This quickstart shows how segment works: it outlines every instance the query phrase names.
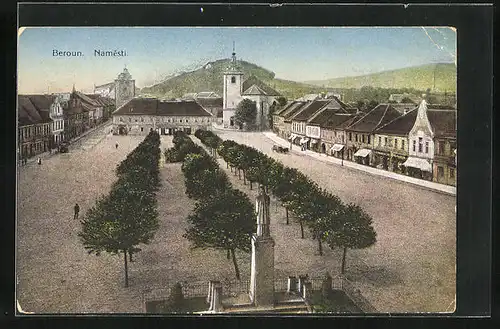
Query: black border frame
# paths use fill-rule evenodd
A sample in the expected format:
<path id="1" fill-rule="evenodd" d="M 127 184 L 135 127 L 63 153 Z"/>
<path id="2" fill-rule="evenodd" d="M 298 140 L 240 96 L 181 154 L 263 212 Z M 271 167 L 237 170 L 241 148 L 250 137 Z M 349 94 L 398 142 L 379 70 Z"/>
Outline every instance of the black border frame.
<path id="1" fill-rule="evenodd" d="M 286 4 L 281 6 L 232 4 L 211 5 L 207 3 L 191 4 L 88 4 L 81 3 L 63 4 L 31 4 L 19 4 L 19 26 L 453 26 L 457 28 L 458 85 L 457 89 L 459 114 L 457 140 L 459 147 L 457 185 L 457 309 L 454 318 L 468 316 L 490 316 L 492 287 L 491 282 L 492 188 L 493 78 L 493 7 L 485 4 L 463 5 L 386 4 L 356 5 L 351 4 L 333 5 L 322 4 L 312 5 L 298 5 Z M 7 65 L 5 115 L 3 131 L 9 142 L 1 144 L 5 147 L 3 154 L 9 165 L 3 167 L 6 180 L 15 190 L 15 132 L 16 80 L 16 49 L 17 39 L 16 18 L 10 11 L 3 23 L 7 25 L 13 38 L 8 40 L 9 48 L 14 50 L 4 61 Z M 3 319 L 13 320 L 14 258 L 8 265 L 9 273 L 2 272 L 1 290 L 9 292 L 2 300 Z M 13 215 L 9 221 L 4 220 L 2 246 L 6 254 L 14 254 L 15 240 L 11 233 L 15 230 L 15 219 Z M 205 324 L 234 326 L 240 317 L 228 318 L 217 317 L 203 320 Z M 8 194 L 2 199 L 6 209 L 15 210 L 15 196 Z M 266 323 L 281 325 L 293 318 L 265 317 Z M 366 318 L 334 318 L 342 322 L 349 320 L 361 326 L 366 323 Z M 316 324 L 324 324 L 332 317 L 314 315 Z M 259 325 L 263 317 L 245 318 L 246 323 Z M 34 323 L 28 318 L 17 318 L 17 323 Z M 390 318 L 400 325 L 409 319 L 406 315 L 404 319 Z M 51 327 L 56 323 L 63 324 L 68 317 L 51 321 Z M 429 320 L 441 322 L 438 315 L 428 315 Z M 164 319 L 150 318 L 147 322 L 164 323 Z M 192 319 L 183 319 L 183 325 L 196 324 Z M 415 322 L 422 324 L 428 321 L 419 315 Z M 129 319 L 119 319 L 114 324 L 131 323 Z M 294 318 L 295 322 L 312 317 Z M 181 318 L 169 318 L 177 324 Z M 386 321 L 388 315 L 380 314 Z M 205 8 L 201 14 L 199 7 Z"/>

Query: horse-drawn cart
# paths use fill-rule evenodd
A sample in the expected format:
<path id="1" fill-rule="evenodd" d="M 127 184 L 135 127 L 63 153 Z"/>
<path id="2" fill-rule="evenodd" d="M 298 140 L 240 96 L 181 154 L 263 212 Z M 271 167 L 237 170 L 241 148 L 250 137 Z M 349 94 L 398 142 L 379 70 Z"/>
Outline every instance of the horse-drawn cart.
<path id="1" fill-rule="evenodd" d="M 289 152 L 289 148 L 285 147 L 282 147 L 277 145 L 273 145 L 272 150 L 273 151 L 275 152 L 287 154 Z"/>

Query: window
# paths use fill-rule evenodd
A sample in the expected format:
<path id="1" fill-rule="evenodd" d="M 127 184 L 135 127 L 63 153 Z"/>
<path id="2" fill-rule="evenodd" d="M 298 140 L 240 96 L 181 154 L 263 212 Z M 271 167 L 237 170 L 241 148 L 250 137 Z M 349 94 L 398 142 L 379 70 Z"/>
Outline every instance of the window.
<path id="1" fill-rule="evenodd" d="M 398 139 L 395 138 L 394 141 L 394 148 L 397 148 L 398 146 Z"/>
<path id="2" fill-rule="evenodd" d="M 438 144 L 439 148 L 439 153 L 440 155 L 444 155 L 445 147 L 444 142 L 440 141 Z"/>
<path id="3" fill-rule="evenodd" d="M 413 150 L 415 153 L 416 149 L 416 140 L 413 140 Z"/>
<path id="4" fill-rule="evenodd" d="M 438 166 L 438 177 L 440 178 L 444 176 L 444 168 L 442 166 Z"/>
<path id="5" fill-rule="evenodd" d="M 232 76 L 231 79 L 231 83 L 234 83 L 232 84 L 236 83 L 236 77 Z"/>
<path id="6" fill-rule="evenodd" d="M 367 137 L 367 143 L 370 144 L 371 144 L 371 137 L 369 134 Z"/>
<path id="7" fill-rule="evenodd" d="M 142 133 L 144 128 L 142 126 L 140 129 Z"/>
<path id="8" fill-rule="evenodd" d="M 129 118 L 129 122 L 132 122 L 132 120 L 133 119 Z"/>
<path id="9" fill-rule="evenodd" d="M 421 137 L 419 137 L 419 139 L 418 152 L 422 152 L 423 150 L 423 138 Z"/>
<path id="10" fill-rule="evenodd" d="M 123 118 L 121 116 L 119 119 L 120 122 L 123 122 Z"/>
<path id="11" fill-rule="evenodd" d="M 388 138 L 386 137 L 384 137 L 384 146 L 387 146 L 388 142 Z"/>
<path id="12" fill-rule="evenodd" d="M 355 134 L 355 141 L 358 142 L 358 134 Z"/>
<path id="13" fill-rule="evenodd" d="M 353 133 L 349 132 L 349 141 L 352 141 L 352 134 Z"/>
<path id="14" fill-rule="evenodd" d="M 344 143 L 344 135 L 341 136 L 342 143 Z"/>
<path id="15" fill-rule="evenodd" d="M 378 145 L 381 146 L 382 144 L 382 142 L 381 137 L 378 137 Z"/>
<path id="16" fill-rule="evenodd" d="M 450 178 L 455 178 L 455 172 L 454 168 L 450 168 L 449 170 L 449 174 Z"/>
<path id="17" fill-rule="evenodd" d="M 138 119 L 136 117 L 135 122 L 138 122 Z"/>
<path id="18" fill-rule="evenodd" d="M 186 119 L 185 122 L 188 123 L 188 119 Z"/>
<path id="19" fill-rule="evenodd" d="M 365 135 L 362 135 L 362 142 L 365 143 Z"/>
<path id="20" fill-rule="evenodd" d="M 425 152 L 426 154 L 429 153 L 429 142 L 425 142 Z"/>
<path id="21" fill-rule="evenodd" d="M 405 140 L 401 140 L 401 145 L 402 143 L 401 149 L 403 149 L 404 151 L 405 147 Z"/>
<path id="22" fill-rule="evenodd" d="M 141 122 L 144 122 L 144 118 L 142 116 L 141 118 Z"/>

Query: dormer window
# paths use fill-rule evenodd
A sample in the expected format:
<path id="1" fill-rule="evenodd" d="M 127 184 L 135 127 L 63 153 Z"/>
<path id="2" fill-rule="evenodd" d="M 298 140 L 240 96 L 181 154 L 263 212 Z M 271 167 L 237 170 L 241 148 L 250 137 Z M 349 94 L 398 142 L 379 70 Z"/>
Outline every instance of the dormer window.
<path id="1" fill-rule="evenodd" d="M 236 78 L 237 77 L 233 76 L 231 78 L 231 83 L 234 83 L 232 84 L 236 83 Z"/>

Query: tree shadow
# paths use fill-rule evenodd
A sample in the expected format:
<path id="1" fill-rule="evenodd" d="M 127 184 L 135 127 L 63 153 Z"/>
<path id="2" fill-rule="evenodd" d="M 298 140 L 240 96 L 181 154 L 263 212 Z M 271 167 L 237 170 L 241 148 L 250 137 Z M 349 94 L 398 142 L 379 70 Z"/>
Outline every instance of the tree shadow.
<path id="1" fill-rule="evenodd" d="M 377 287 L 387 287 L 403 283 L 400 273 L 396 270 L 389 268 L 386 266 L 371 266 L 364 264 L 353 264 L 346 268 L 346 273 L 345 275 L 347 279 L 353 282 L 365 283 L 370 284 Z"/>

